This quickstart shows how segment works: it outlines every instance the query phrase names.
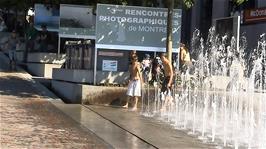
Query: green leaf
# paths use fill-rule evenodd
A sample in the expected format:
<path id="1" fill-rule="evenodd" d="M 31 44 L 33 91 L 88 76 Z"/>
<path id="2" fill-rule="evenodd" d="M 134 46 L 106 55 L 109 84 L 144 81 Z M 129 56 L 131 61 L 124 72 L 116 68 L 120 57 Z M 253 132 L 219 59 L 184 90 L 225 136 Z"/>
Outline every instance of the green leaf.
<path id="1" fill-rule="evenodd" d="M 194 4 L 195 3 L 194 0 L 183 0 L 184 3 L 187 8 L 191 8 Z"/>
<path id="2" fill-rule="evenodd" d="M 249 0 L 234 0 L 235 3 L 239 5 Z"/>

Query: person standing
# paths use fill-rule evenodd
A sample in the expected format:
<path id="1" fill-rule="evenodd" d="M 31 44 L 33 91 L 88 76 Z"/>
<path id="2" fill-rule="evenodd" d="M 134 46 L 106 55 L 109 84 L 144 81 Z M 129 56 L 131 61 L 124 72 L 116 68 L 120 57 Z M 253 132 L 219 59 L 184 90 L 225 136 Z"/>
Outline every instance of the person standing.
<path id="1" fill-rule="evenodd" d="M 191 66 L 191 62 L 190 55 L 188 49 L 189 48 L 186 48 L 185 44 L 181 43 L 180 44 L 180 56 L 181 68 L 182 72 L 184 72 Z"/>
<path id="2" fill-rule="evenodd" d="M 132 60 L 132 65 L 130 69 L 130 81 L 128 87 L 127 94 L 129 97 L 128 99 L 127 97 L 127 102 L 125 106 L 122 107 L 128 108 L 128 105 L 129 99 L 133 99 L 134 100 L 134 104 L 132 110 L 132 111 L 136 111 L 137 109 L 137 107 L 138 101 L 141 96 L 141 95 L 142 77 L 140 71 L 140 63 L 138 62 L 138 57 L 136 55 L 132 57 L 131 62 Z"/>
<path id="3" fill-rule="evenodd" d="M 171 89 L 173 82 L 173 70 L 172 66 L 170 62 L 166 57 L 166 54 L 165 53 L 161 53 L 160 58 L 162 61 L 163 66 L 164 70 L 164 80 L 162 86 L 162 90 L 160 91 L 164 92 L 168 90 L 169 89 Z"/>
<path id="4" fill-rule="evenodd" d="M 132 65 L 134 57 L 137 57 L 137 53 L 136 50 L 132 50 L 131 52 L 130 50 L 129 57 L 130 60 L 129 65 L 129 74 L 130 74 L 129 78 L 131 78 L 132 71 L 131 73 L 132 69 Z M 129 79 L 129 81 L 130 81 L 130 80 Z"/>
<path id="5" fill-rule="evenodd" d="M 161 79 L 160 79 L 162 75 L 160 74 L 163 74 L 161 70 L 162 70 L 162 63 L 159 57 L 157 57 L 153 60 L 152 65 L 152 81 L 157 84 L 158 83 L 162 82 L 161 81 Z"/>
<path id="6" fill-rule="evenodd" d="M 144 83 L 148 83 L 149 81 L 149 76 L 151 68 L 151 64 L 152 62 L 150 58 L 150 55 L 149 54 L 145 54 L 145 58 L 143 59 L 141 65 L 142 63 L 142 69 L 143 73 Z"/>
<path id="7" fill-rule="evenodd" d="M 10 37 L 9 38 L 7 42 L 7 47 L 9 52 L 10 68 L 11 70 L 15 70 L 16 68 L 16 47 L 18 46 L 19 42 L 19 37 L 18 39 L 17 34 L 15 30 L 13 30 Z"/>
<path id="8" fill-rule="evenodd" d="M 163 103 L 162 108 L 163 111 L 168 105 L 172 104 L 173 100 L 171 94 L 171 90 L 173 82 L 174 75 L 172 65 L 168 59 L 167 60 L 166 55 L 165 53 L 161 53 L 160 56 L 160 58 L 162 61 L 163 66 L 164 70 L 164 81 L 163 81 L 161 90 Z"/>
<path id="9" fill-rule="evenodd" d="M 131 62 L 132 61 L 132 57 L 133 58 L 138 55 L 137 54 L 136 50 L 132 50 L 131 52 L 130 50 L 130 56 L 129 54 L 130 58 Z"/>
<path id="10" fill-rule="evenodd" d="M 27 62 L 27 56 L 28 52 L 33 51 L 35 46 L 35 41 L 38 33 L 37 31 L 34 27 L 33 22 L 30 22 L 28 28 L 27 28 L 25 36 L 26 36 L 26 49 L 25 49 L 26 51 L 24 53 L 24 62 Z"/>
<path id="11" fill-rule="evenodd" d="M 6 26 L 3 18 L 0 16 L 0 32 L 1 32 L 5 31 L 7 27 Z"/>
<path id="12" fill-rule="evenodd" d="M 47 29 L 47 27 L 44 23 L 41 27 L 42 31 L 41 31 L 40 35 L 39 39 L 40 37 L 40 51 L 42 52 L 46 52 L 48 49 L 49 40 L 50 38 L 49 33 Z"/>

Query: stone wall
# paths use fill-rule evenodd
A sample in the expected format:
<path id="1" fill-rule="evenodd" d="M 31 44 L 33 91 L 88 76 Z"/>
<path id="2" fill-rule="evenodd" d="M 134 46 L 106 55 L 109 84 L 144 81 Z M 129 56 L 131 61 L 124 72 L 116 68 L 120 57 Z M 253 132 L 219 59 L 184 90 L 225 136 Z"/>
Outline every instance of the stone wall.
<path id="1" fill-rule="evenodd" d="M 126 94 L 127 88 L 121 87 L 114 87 L 96 86 L 83 86 L 82 89 L 83 92 L 82 97 L 82 103 L 85 104 L 96 104 L 109 105 L 113 105 L 120 106 L 124 104 L 122 103 L 125 103 L 127 97 Z"/>

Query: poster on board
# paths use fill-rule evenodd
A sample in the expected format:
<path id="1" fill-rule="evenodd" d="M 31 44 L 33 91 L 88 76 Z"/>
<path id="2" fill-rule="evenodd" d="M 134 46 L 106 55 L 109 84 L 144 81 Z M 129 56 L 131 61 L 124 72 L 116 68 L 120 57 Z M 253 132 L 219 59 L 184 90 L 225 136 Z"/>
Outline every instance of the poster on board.
<path id="1" fill-rule="evenodd" d="M 94 39 L 95 39 L 95 27 L 96 15 L 93 11 L 93 7 L 81 5 L 73 5 L 61 4 L 60 7 L 60 26 L 59 30 L 60 37 L 75 38 Z"/>
<path id="2" fill-rule="evenodd" d="M 35 4 L 35 9 L 34 26 L 35 28 L 40 31 L 41 29 L 41 25 L 45 25 L 47 26 L 47 30 L 50 31 L 54 32 L 58 32 L 59 28 L 59 16 L 60 14 L 59 7 L 55 5 L 36 4 Z"/>
<path id="3" fill-rule="evenodd" d="M 103 60 L 102 63 L 102 71 L 117 71 L 117 66 L 118 62 L 114 60 Z"/>
<path id="4" fill-rule="evenodd" d="M 109 49 L 114 49 L 131 50 L 133 49 L 141 51 L 154 51 L 161 52 L 166 50 L 167 23 L 167 17 L 168 13 L 166 8 L 137 7 L 135 6 L 109 5 L 107 4 L 97 4 L 96 31 L 96 48 Z M 182 10 L 176 9 L 173 14 L 173 51 L 178 52 L 181 33 L 181 20 Z"/>

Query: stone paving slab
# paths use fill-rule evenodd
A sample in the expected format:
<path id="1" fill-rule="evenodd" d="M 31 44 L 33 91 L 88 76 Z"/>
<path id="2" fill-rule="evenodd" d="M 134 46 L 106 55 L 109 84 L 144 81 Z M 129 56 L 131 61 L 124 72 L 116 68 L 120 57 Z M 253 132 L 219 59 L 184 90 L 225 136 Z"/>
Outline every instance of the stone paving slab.
<path id="1" fill-rule="evenodd" d="M 56 108 L 42 96 L 31 86 L 31 82 L 19 77 L 18 73 L 6 73 L 0 72 L 0 148 L 64 148 L 104 148 L 112 148 L 109 144 L 105 142 L 90 131 L 66 115 Z"/>
<path id="2" fill-rule="evenodd" d="M 0 51 L 0 117 L 0 127 L 0 148 L 80 148 L 100 148 L 119 148 L 123 149 L 130 148 L 154 148 L 152 145 L 148 144 L 135 136 L 122 129 L 86 108 L 81 105 L 65 104 L 63 102 L 37 82 L 35 82 L 29 74 L 23 70 L 19 68 L 17 72 L 11 72 L 6 69 L 8 69 L 5 56 Z"/>
<path id="3" fill-rule="evenodd" d="M 141 116 L 135 112 L 130 112 L 124 109 L 98 106 L 92 106 L 86 107 L 82 105 L 65 104 L 54 95 L 38 83 L 33 81 L 31 76 L 23 70 L 13 73 L 6 71 L 5 65 L 1 59 L 1 52 L 0 55 L 0 112 L 1 116 L 0 123 L 0 148 L 113 148 L 111 147 L 124 149 L 131 148 L 141 149 L 144 148 L 186 148 L 217 148 L 210 144 L 205 144 L 181 131 L 177 131 L 166 125 Z"/>
<path id="4" fill-rule="evenodd" d="M 129 110 L 122 108 L 116 108 L 103 106 L 89 105 L 84 106 L 91 110 L 119 126 L 120 127 L 135 135 L 158 148 L 177 149 L 199 149 L 197 148 L 208 149 L 217 148 L 216 144 L 210 144 L 204 143 L 200 140 L 195 137 L 189 135 L 184 131 L 176 130 L 172 127 L 164 122 L 156 120 L 152 118 L 142 116 L 139 112 L 133 112 Z"/>
<path id="5" fill-rule="evenodd" d="M 149 144 L 135 136 L 123 129 L 114 124 L 108 120 L 105 119 L 89 109 L 81 105 L 77 104 L 73 105 L 69 104 L 64 104 L 56 103 L 55 106 L 62 111 L 85 127 L 110 144 L 115 148 L 120 149 L 145 149 L 154 148 L 154 146 L 150 144 Z"/>

